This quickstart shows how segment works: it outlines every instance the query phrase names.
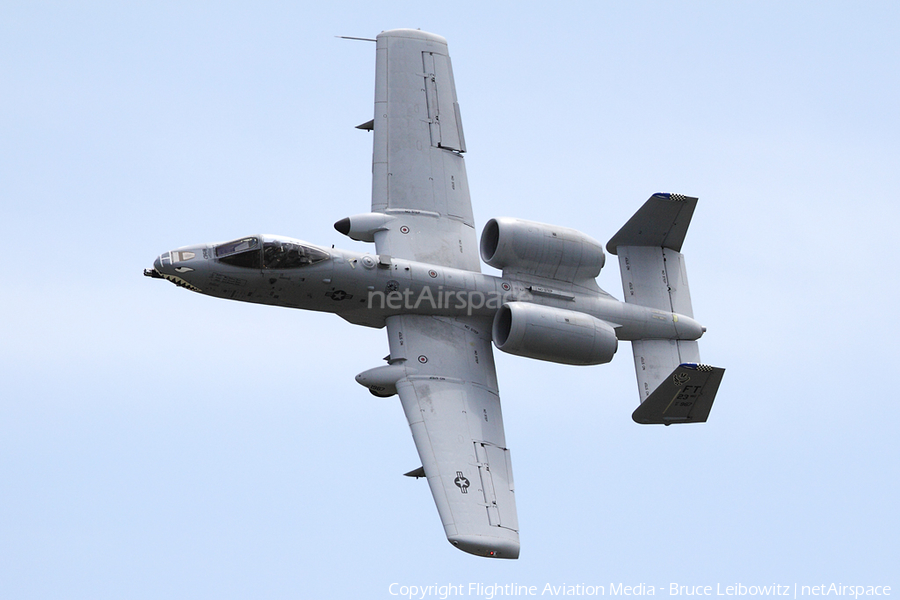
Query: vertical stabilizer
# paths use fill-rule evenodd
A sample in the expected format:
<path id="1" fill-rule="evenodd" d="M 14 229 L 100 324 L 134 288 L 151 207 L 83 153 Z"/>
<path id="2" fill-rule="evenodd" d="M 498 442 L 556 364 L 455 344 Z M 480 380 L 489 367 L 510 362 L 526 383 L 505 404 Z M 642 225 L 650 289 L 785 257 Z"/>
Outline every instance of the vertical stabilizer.
<path id="1" fill-rule="evenodd" d="M 639 424 L 661 424 L 668 425 L 676 423 L 706 422 L 725 369 L 704 365 L 684 364 L 679 366 L 667 377 L 660 384 L 651 396 L 636 409 L 631 417 Z"/>
<path id="2" fill-rule="evenodd" d="M 657 193 L 653 195 L 617 233 L 607 242 L 607 250 L 619 258 L 625 301 L 687 316 L 693 316 L 690 294 L 683 256 L 680 252 L 698 198 L 674 194 Z"/>

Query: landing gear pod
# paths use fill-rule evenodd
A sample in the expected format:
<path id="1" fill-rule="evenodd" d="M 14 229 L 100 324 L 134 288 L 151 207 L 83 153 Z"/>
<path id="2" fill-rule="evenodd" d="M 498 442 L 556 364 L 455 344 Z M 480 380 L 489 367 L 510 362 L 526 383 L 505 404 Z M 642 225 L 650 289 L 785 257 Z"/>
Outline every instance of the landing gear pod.
<path id="1" fill-rule="evenodd" d="M 370 393 L 378 397 L 389 397 L 397 394 L 396 385 L 397 381 L 407 376 L 408 370 L 403 366 L 398 364 L 396 365 L 386 365 L 373 368 L 358 374 L 355 379 L 361 385 L 369 389 Z"/>
<path id="2" fill-rule="evenodd" d="M 375 233 L 388 229 L 390 222 L 394 220 L 392 217 L 383 213 L 367 213 L 356 215 L 339 220 L 334 224 L 334 228 L 340 233 L 347 236 L 356 241 L 375 242 Z"/>

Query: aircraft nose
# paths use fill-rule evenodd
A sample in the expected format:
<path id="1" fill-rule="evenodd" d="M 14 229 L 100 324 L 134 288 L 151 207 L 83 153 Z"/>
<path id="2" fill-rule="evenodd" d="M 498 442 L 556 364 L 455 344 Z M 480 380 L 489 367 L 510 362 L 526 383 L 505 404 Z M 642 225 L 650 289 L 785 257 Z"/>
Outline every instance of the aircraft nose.
<path id="1" fill-rule="evenodd" d="M 158 256 L 153 263 L 153 268 L 149 269 L 144 269 L 144 276 L 155 278 L 164 278 L 164 274 L 162 262 L 162 256 Z"/>
<path id="2" fill-rule="evenodd" d="M 173 256 L 174 252 L 165 252 L 161 254 L 154 260 L 153 267 L 159 274 L 170 274 L 174 272 L 172 268 L 174 263 Z"/>
<path id="3" fill-rule="evenodd" d="M 196 291 L 202 291 L 197 286 L 197 282 L 202 280 L 204 276 L 207 250 L 202 246 L 191 246 L 163 253 L 156 258 L 153 263 L 153 269 L 146 269 L 143 274 L 150 277 L 166 279 L 179 286 Z"/>
<path id="4" fill-rule="evenodd" d="M 198 265 L 202 263 L 205 256 L 203 248 L 198 246 L 190 246 L 167 252 L 165 252 L 158 256 L 153 265 L 156 270 L 161 273 L 183 273 L 193 271 Z"/>

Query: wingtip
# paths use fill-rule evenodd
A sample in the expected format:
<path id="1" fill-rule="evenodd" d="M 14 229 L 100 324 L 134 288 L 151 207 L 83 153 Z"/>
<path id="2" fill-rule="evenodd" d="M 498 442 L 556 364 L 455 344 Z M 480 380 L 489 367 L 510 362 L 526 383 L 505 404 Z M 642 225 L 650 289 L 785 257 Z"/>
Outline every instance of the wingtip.
<path id="1" fill-rule="evenodd" d="M 448 537 L 448 541 L 457 548 L 463 551 L 474 555 L 491 558 L 516 559 L 519 557 L 520 544 L 516 540 L 496 538 L 496 537 L 473 535 L 454 535 Z"/>

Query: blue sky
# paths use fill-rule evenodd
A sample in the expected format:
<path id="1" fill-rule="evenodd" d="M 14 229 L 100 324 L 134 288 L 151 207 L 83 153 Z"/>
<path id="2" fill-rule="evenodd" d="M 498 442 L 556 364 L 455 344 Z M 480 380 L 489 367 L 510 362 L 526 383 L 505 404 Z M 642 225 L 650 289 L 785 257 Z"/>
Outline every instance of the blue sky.
<path id="1" fill-rule="evenodd" d="M 694 585 L 817 584 L 892 585 L 897 593 L 898 417 L 893 371 L 898 361 L 897 279 L 893 276 L 900 168 L 898 7 L 892 3 L 412 3 L 339 3 L 312 8 L 296 3 L 6 3 L 0 9 L 0 228 L 4 241 L 0 307 L 0 596 L 7 598 L 390 598 L 389 584 L 478 583 L 629 585 Z M 345 248 L 367 249 L 333 231 L 332 222 L 370 207 L 371 135 L 352 128 L 372 117 L 374 45 L 333 36 L 370 36 L 395 27 L 419 27 L 449 40 L 468 148 L 467 169 L 478 228 L 494 216 L 514 216 L 577 228 L 605 242 L 654 191 L 699 195 L 700 201 L 684 247 L 696 317 L 710 329 L 700 344 L 703 361 L 728 368 L 708 424 L 678 428 L 640 427 L 629 419 L 638 398 L 628 344 L 610 365 L 586 368 L 551 365 L 495 352 L 516 482 L 522 547 L 519 561 L 485 561 L 454 550 L 446 541 L 426 484 L 400 475 L 420 465 L 398 401 L 375 399 L 352 379 L 387 354 L 385 332 L 355 327 L 336 317 L 214 300 L 140 276 L 160 251 L 266 231 Z M 615 259 L 599 276 L 600 287 L 622 297 Z"/>

